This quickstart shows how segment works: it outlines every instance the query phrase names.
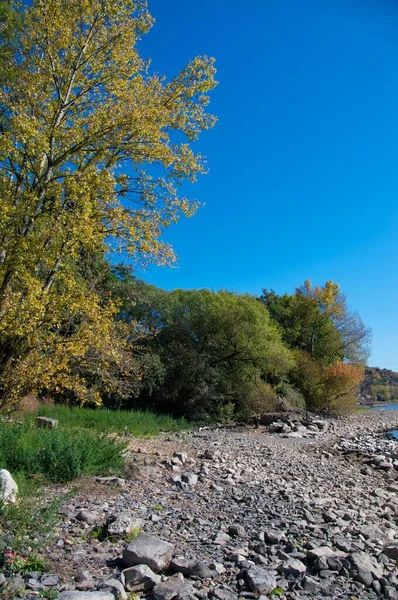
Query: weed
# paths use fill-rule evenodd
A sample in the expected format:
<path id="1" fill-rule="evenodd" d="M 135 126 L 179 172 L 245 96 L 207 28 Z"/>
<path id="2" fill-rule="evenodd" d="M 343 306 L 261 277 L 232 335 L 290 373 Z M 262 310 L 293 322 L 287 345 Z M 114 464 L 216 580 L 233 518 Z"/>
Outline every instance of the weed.
<path id="1" fill-rule="evenodd" d="M 161 504 L 155 504 L 153 508 L 154 511 L 157 512 L 161 512 L 165 509 L 164 508 Z"/>
<path id="2" fill-rule="evenodd" d="M 39 596 L 48 600 L 55 600 L 58 596 L 58 591 L 56 590 L 51 589 L 49 590 L 45 590 L 39 591 Z"/>
<path id="3" fill-rule="evenodd" d="M 275 587 L 271 592 L 271 596 L 275 596 L 278 598 L 280 598 L 284 593 L 284 589 L 280 587 Z"/>
<path id="4" fill-rule="evenodd" d="M 103 474 L 107 473 L 120 474 L 123 469 L 122 444 L 92 432 L 71 430 L 55 430 L 37 429 L 33 420 L 28 418 L 23 424 L 0 423 L 0 455 L 2 459 L 2 466 L 13 472 L 20 471 L 29 475 L 42 473 L 53 482 L 68 482 L 84 474 Z"/>
<path id="5" fill-rule="evenodd" d="M 141 532 L 141 528 L 138 526 L 136 526 L 130 531 L 126 539 L 127 539 L 127 542 L 129 542 L 135 539 Z"/>
<path id="6" fill-rule="evenodd" d="M 101 542 L 107 539 L 108 537 L 108 532 L 106 524 L 96 526 L 92 531 L 91 534 L 91 538 L 93 539 L 97 539 Z"/>

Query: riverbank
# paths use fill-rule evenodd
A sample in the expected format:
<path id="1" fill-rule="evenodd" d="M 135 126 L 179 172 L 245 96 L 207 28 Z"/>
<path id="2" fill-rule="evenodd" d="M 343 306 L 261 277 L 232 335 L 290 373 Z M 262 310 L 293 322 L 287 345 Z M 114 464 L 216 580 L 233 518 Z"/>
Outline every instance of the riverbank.
<path id="1" fill-rule="evenodd" d="M 328 428 L 310 437 L 295 437 L 282 433 L 270 433 L 270 427 L 223 429 L 209 429 L 177 435 L 164 435 L 151 440 L 131 439 L 128 452 L 128 471 L 125 480 L 103 482 L 91 477 L 80 482 L 80 491 L 61 504 L 53 541 L 46 540 L 41 550 L 58 581 L 51 587 L 39 572 L 19 579 L 26 588 L 64 591 L 105 589 L 116 597 L 125 598 L 122 556 L 126 546 L 143 533 L 155 536 L 155 543 L 167 542 L 173 545 L 174 562 L 159 571 L 164 580 L 175 572 L 181 573 L 168 580 L 168 593 L 157 578 L 146 588 L 142 580 L 126 586 L 140 596 L 150 596 L 149 587 L 157 582 L 156 600 L 170 600 L 177 596 L 191 600 L 217 599 L 221 600 L 254 599 L 259 595 L 298 600 L 304 598 L 397 599 L 398 519 L 398 444 L 384 439 L 384 430 L 398 428 L 398 413 L 394 411 L 372 411 L 328 422 Z M 47 497 L 60 493 L 61 488 L 47 487 Z M 121 531 L 109 535 L 110 524 L 117 522 Z M 105 584 L 111 578 L 120 584 Z"/>

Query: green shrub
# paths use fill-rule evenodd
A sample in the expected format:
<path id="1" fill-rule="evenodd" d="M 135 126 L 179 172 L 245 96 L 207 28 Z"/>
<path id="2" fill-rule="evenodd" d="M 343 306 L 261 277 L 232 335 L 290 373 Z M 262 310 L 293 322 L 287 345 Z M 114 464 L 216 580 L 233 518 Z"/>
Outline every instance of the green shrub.
<path id="1" fill-rule="evenodd" d="M 5 468 L 13 472 L 17 471 L 28 474 L 43 474 L 53 482 L 67 482 L 85 474 L 120 473 L 123 468 L 122 445 L 115 441 L 91 432 L 86 431 L 57 429 L 57 430 L 38 429 L 30 418 L 21 424 L 0 423 L 0 468 Z"/>

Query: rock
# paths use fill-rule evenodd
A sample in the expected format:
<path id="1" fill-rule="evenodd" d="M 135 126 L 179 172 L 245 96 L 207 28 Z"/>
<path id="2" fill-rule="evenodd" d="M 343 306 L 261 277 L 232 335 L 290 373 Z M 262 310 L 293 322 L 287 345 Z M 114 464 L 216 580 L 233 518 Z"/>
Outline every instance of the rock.
<path id="1" fill-rule="evenodd" d="M 187 582 L 186 583 L 182 574 L 179 573 L 174 575 L 167 580 L 155 586 L 152 591 L 152 595 L 155 600 L 171 600 L 179 596 L 189 593 L 193 590 L 192 585 Z"/>
<path id="2" fill-rule="evenodd" d="M 128 600 L 128 596 L 124 588 L 124 586 L 119 580 L 113 579 L 109 579 L 104 582 L 101 587 L 106 591 L 108 591 L 113 594 L 116 600 Z"/>
<path id="3" fill-rule="evenodd" d="M 246 532 L 245 528 L 241 525 L 237 524 L 233 524 L 228 527 L 228 532 L 230 535 L 243 538 L 246 537 Z"/>
<path id="4" fill-rule="evenodd" d="M 187 472 L 182 474 L 181 479 L 182 481 L 192 487 L 196 486 L 198 482 L 198 477 L 195 473 L 191 472 Z"/>
<path id="5" fill-rule="evenodd" d="M 331 548 L 328 546 L 324 546 L 316 548 L 315 548 L 308 551 L 307 555 L 310 560 L 314 560 L 316 559 L 323 558 L 328 559 L 326 558 L 334 557 L 341 554 L 337 551 L 335 551 Z"/>
<path id="6" fill-rule="evenodd" d="M 259 594 L 269 594 L 277 585 L 277 581 L 275 575 L 269 571 L 261 567 L 257 566 L 253 566 L 246 572 L 246 579 L 247 583 L 252 591 Z"/>
<path id="7" fill-rule="evenodd" d="M 91 574 L 88 570 L 86 570 L 81 573 L 75 578 L 76 586 L 77 590 L 81 591 L 90 590 L 94 589 L 95 585 L 95 582 Z"/>
<path id="8" fill-rule="evenodd" d="M 113 476 L 107 477 L 102 477 L 98 476 L 97 478 L 96 476 L 96 481 L 104 485 L 113 485 L 123 487 L 125 486 L 125 479 L 118 477 L 111 477 Z"/>
<path id="9" fill-rule="evenodd" d="M 264 531 L 264 539 L 267 543 L 272 544 L 277 544 L 281 542 L 285 537 L 285 535 L 282 531 L 276 530 L 267 530 L 269 531 Z"/>
<path id="10" fill-rule="evenodd" d="M 348 556 L 348 560 L 350 563 L 350 574 L 355 577 L 355 579 L 366 586 L 371 586 L 373 579 L 381 579 L 383 576 L 383 568 L 379 565 L 374 557 L 362 551 L 357 551 Z"/>
<path id="11" fill-rule="evenodd" d="M 124 584 L 128 591 L 141 591 L 150 592 L 153 588 L 153 587 L 161 582 L 161 576 L 154 573 L 151 568 L 146 565 L 138 565 L 124 570 L 122 572 Z"/>
<path id="12" fill-rule="evenodd" d="M 221 531 L 219 532 L 218 532 L 214 538 L 214 544 L 222 546 L 226 544 L 231 541 L 231 539 L 229 535 L 226 533 Z"/>
<path id="13" fill-rule="evenodd" d="M 197 559 L 173 558 L 170 564 L 170 567 L 173 571 L 182 573 L 185 577 L 196 577 L 200 579 L 205 579 L 214 577 L 217 574 L 215 570 L 210 568 L 206 563 Z"/>
<path id="14" fill-rule="evenodd" d="M 219 586 L 215 588 L 212 592 L 212 597 L 217 599 L 218 600 L 237 600 L 237 595 L 232 591 L 230 587 L 223 585 L 224 586 Z"/>
<path id="15" fill-rule="evenodd" d="M 382 553 L 392 560 L 398 561 L 398 544 L 393 544 L 391 545 L 385 546 L 382 551 Z"/>
<path id="16" fill-rule="evenodd" d="M 36 420 L 37 427 L 54 429 L 58 427 L 58 420 L 52 418 L 42 417 L 37 417 Z"/>
<path id="17" fill-rule="evenodd" d="M 173 453 L 173 456 L 176 458 L 184 465 L 188 458 L 188 456 L 186 452 L 180 452 L 178 451 Z"/>
<path id="18" fill-rule="evenodd" d="M 283 574 L 286 576 L 291 576 L 295 578 L 300 577 L 304 575 L 306 571 L 306 567 L 304 563 L 297 559 L 291 558 L 284 562 L 282 568 Z"/>
<path id="19" fill-rule="evenodd" d="M 66 591 L 58 594 L 58 600 L 115 600 L 115 596 L 109 592 L 95 591 L 91 592 L 79 591 Z"/>
<path id="20" fill-rule="evenodd" d="M 60 580 L 59 576 L 54 574 L 46 574 L 41 577 L 40 582 L 44 585 L 48 587 L 54 587 L 58 585 Z"/>
<path id="21" fill-rule="evenodd" d="M 167 569 L 170 564 L 174 551 L 174 545 L 171 544 L 149 534 L 142 533 L 128 544 L 123 553 L 123 564 L 128 567 L 143 564 L 147 565 L 155 572 L 162 570 Z"/>
<path id="22" fill-rule="evenodd" d="M 76 519 L 77 519 L 90 525 L 93 525 L 99 518 L 98 512 L 94 512 L 86 510 L 82 510 L 76 515 Z"/>
<path id="23" fill-rule="evenodd" d="M 8 470 L 4 469 L 0 469 L 0 500 L 5 503 L 11 503 L 15 504 L 17 500 L 18 491 L 18 487 L 15 481 Z"/>
<path id="24" fill-rule="evenodd" d="M 134 518 L 127 514 L 121 514 L 119 515 L 110 517 L 107 522 L 107 529 L 109 537 L 122 537 L 129 534 L 134 530 L 139 531 L 143 523 L 142 519 Z"/>

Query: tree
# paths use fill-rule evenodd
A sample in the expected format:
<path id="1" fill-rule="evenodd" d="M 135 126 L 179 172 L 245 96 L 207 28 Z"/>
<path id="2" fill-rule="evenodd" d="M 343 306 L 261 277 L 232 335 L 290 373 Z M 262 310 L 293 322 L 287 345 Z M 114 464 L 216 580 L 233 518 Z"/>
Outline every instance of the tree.
<path id="1" fill-rule="evenodd" d="M 276 395 L 267 384 L 277 383 L 293 365 L 289 351 L 282 344 L 279 333 L 270 321 L 267 310 L 252 297 L 225 292 L 214 293 L 208 290 L 198 290 L 166 292 L 158 290 L 156 296 L 152 287 L 148 307 L 148 317 L 142 320 L 154 327 L 156 321 L 157 334 L 153 338 L 149 349 L 151 353 L 159 358 L 159 375 L 157 383 L 151 379 L 151 389 L 144 388 L 140 401 L 143 405 L 196 419 L 220 418 L 226 409 L 242 415 L 257 409 L 271 400 L 277 400 Z"/>
<path id="2" fill-rule="evenodd" d="M 363 377 L 363 367 L 338 361 L 333 364 L 325 365 L 315 360 L 306 352 L 297 349 L 294 353 L 295 359 L 295 366 L 292 372 L 291 377 L 295 385 L 304 396 L 307 409 L 333 414 L 345 413 L 354 410 L 356 406 L 360 383 Z"/>
<path id="3" fill-rule="evenodd" d="M 299 287 L 294 295 L 278 296 L 274 291 L 263 290 L 263 294 L 260 299 L 267 307 L 271 316 L 280 326 L 284 342 L 291 348 L 301 350 L 307 353 L 314 359 L 324 364 L 332 364 L 337 361 L 345 361 L 362 364 L 366 363 L 369 352 L 370 330 L 366 328 L 358 314 L 352 312 L 348 309 L 345 296 L 341 292 L 339 286 L 330 280 L 323 286 L 312 287 L 311 283 L 308 279 L 303 286 Z"/>
<path id="4" fill-rule="evenodd" d="M 1 50 L 13 72 L 13 77 L 0 82 L 0 120 L 4 124 L 0 145 L 0 191 L 2 199 L 0 222 L 0 404 L 5 405 L 30 390 L 73 388 L 81 400 L 85 398 L 85 382 L 72 374 L 71 365 L 84 360 L 91 348 L 101 352 L 104 369 L 121 359 L 124 348 L 114 341 L 114 319 L 118 308 L 110 296 L 100 297 L 81 275 L 80 263 L 82 255 L 104 256 L 119 251 L 127 252 L 134 260 L 154 260 L 162 264 L 174 258 L 172 249 L 161 240 L 162 231 L 182 215 L 192 215 L 198 205 L 178 193 L 183 180 L 194 181 L 205 169 L 202 157 L 189 146 L 202 131 L 212 127 L 216 119 L 206 112 L 209 91 L 215 86 L 213 58 L 196 57 L 171 81 L 149 72 L 149 65 L 138 55 L 137 42 L 151 27 L 152 21 L 145 0 L 34 0 L 30 3 L 8 2 L 14 19 L 23 23 L 16 37 L 7 35 L 1 30 Z"/>

